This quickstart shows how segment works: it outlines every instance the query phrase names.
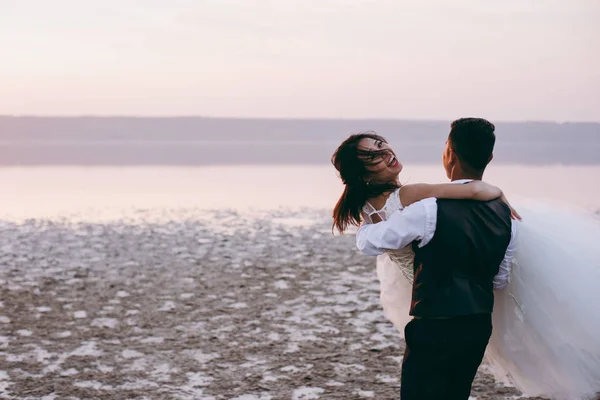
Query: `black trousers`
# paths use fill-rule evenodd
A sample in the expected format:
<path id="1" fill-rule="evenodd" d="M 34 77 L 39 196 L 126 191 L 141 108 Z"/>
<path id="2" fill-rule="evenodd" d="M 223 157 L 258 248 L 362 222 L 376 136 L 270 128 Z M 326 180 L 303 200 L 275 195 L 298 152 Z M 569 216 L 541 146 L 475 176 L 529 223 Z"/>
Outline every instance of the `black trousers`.
<path id="1" fill-rule="evenodd" d="M 414 319 L 407 324 L 405 328 L 406 348 L 402 365 L 401 386 L 401 400 L 467 400 L 470 394 L 472 383 L 478 368 L 482 361 L 492 330 L 491 314 L 480 314 L 449 319 Z"/>

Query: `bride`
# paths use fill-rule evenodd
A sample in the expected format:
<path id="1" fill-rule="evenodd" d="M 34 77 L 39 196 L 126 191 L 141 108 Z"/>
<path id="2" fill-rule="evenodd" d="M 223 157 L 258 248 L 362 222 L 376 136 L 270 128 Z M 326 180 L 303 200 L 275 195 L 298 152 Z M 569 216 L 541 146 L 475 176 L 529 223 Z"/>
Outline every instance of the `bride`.
<path id="1" fill-rule="evenodd" d="M 487 358 L 497 378 L 507 378 L 527 396 L 543 395 L 565 400 L 580 399 L 600 389 L 600 307 L 600 252 L 589 243 L 591 238 L 600 237 L 600 223 L 588 215 L 562 212 L 537 204 L 535 208 L 523 206 L 521 210 L 526 222 L 519 225 L 516 251 L 510 281 L 506 289 L 496 291 L 493 318 L 494 329 L 488 347 Z M 500 189 L 479 181 L 463 185 L 445 184 L 421 184 L 401 185 L 398 178 L 403 166 L 384 138 L 373 133 L 364 133 L 351 136 L 342 143 L 331 158 L 346 188 L 333 210 L 334 226 L 342 233 L 352 225 L 363 223 L 376 223 L 386 219 L 394 212 L 401 212 L 404 207 L 427 197 L 489 200 L 503 196 Z M 388 252 L 377 259 L 377 275 L 381 285 L 380 299 L 385 314 L 402 335 L 404 327 L 410 320 L 409 312 L 412 286 L 413 250 L 409 247 Z M 511 208 L 513 218 L 521 219 L 519 215 Z"/>

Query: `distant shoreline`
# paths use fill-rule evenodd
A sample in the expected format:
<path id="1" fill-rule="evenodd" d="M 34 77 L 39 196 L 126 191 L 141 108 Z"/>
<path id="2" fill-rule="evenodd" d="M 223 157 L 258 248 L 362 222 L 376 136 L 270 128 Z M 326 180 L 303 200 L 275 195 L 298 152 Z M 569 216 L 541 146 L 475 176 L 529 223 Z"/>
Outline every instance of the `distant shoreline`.
<path id="1" fill-rule="evenodd" d="M 0 117 L 0 166 L 36 165 L 169 165 L 180 166 L 248 164 L 259 165 L 312 165 L 328 163 L 338 143 L 352 133 L 368 130 L 376 131 L 387 138 L 403 161 L 420 164 L 438 163 L 449 131 L 449 122 L 436 120 L 418 121 L 383 119 L 265 119 L 186 117 Z M 553 165 L 600 165 L 600 123 L 497 122 L 496 127 L 497 141 L 494 162 L 500 164 Z"/>

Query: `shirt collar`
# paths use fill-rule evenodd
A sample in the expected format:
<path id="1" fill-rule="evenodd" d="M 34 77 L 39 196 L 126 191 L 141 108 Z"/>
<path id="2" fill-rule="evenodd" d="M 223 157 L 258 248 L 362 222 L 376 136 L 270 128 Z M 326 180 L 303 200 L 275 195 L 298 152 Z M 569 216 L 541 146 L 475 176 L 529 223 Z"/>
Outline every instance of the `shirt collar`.
<path id="1" fill-rule="evenodd" d="M 466 183 L 471 182 L 474 180 L 472 179 L 461 179 L 459 180 L 451 181 L 451 183 L 456 184 L 462 184 Z"/>

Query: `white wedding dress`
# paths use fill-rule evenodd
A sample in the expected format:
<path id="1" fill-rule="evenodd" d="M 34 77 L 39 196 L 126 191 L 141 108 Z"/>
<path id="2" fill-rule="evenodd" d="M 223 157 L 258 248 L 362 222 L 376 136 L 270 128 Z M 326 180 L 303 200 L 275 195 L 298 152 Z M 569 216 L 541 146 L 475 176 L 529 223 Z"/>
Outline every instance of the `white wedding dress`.
<path id="1" fill-rule="evenodd" d="M 518 223 L 517 248 L 512 268 L 510 285 L 504 290 L 495 291 L 495 303 L 493 315 L 493 332 L 485 357 L 497 378 L 510 381 L 527 396 L 544 396 L 561 400 L 580 400 L 600 392 L 600 242 L 600 218 L 588 212 L 562 210 L 537 203 L 530 205 L 519 205 L 518 210 L 524 220 Z M 385 314 L 402 335 L 405 324 L 412 318 L 408 315 L 410 305 L 414 254 L 410 246 L 404 249 L 389 252 L 377 258 L 377 275 L 381 285 L 380 299 Z M 402 210 L 398 190 L 390 196 L 382 210 L 376 210 L 367 204 L 364 209 L 365 214 L 378 214 L 383 221 L 393 212 Z"/>

